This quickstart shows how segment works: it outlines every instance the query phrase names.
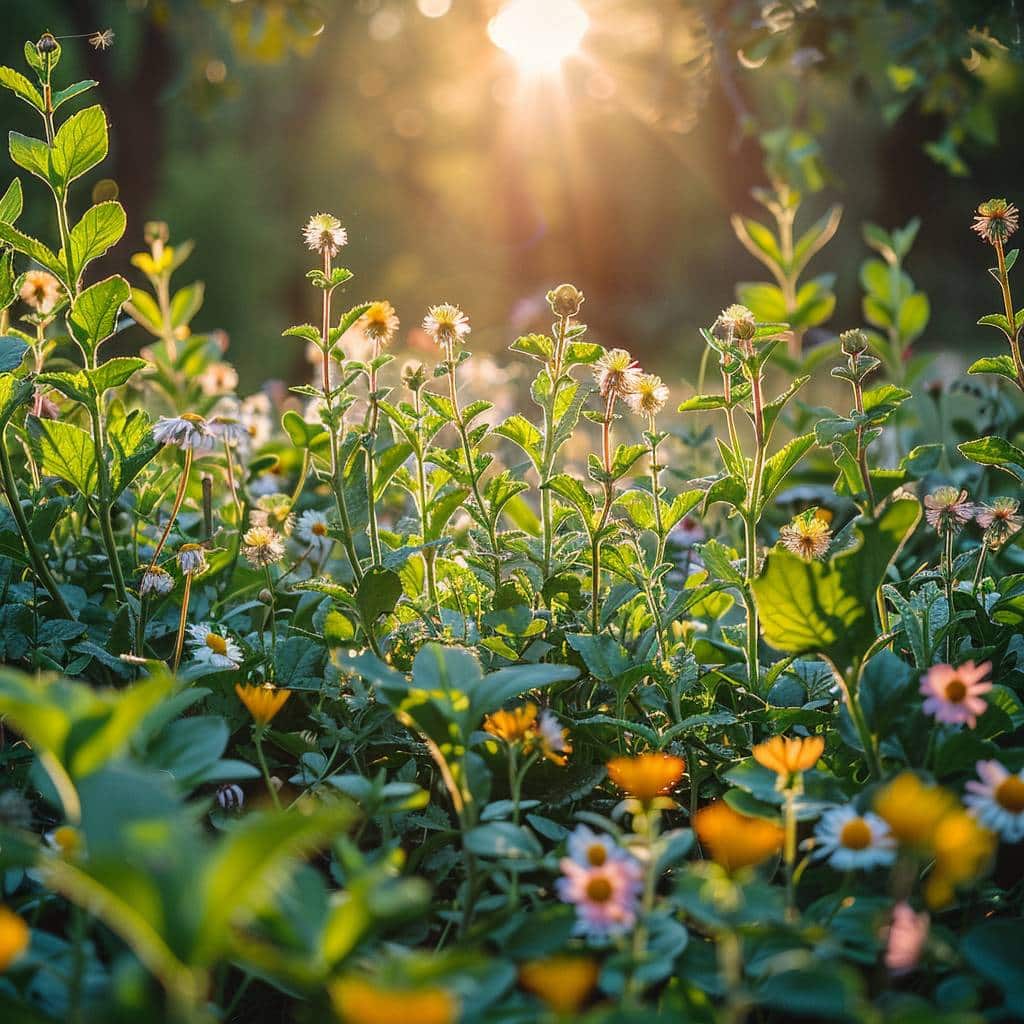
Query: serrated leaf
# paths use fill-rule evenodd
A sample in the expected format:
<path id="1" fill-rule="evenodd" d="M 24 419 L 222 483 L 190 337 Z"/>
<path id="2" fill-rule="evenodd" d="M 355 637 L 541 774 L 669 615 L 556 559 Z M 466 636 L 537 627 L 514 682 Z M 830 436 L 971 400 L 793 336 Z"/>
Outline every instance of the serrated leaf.
<path id="1" fill-rule="evenodd" d="M 105 114 L 100 106 L 94 105 L 72 115 L 57 131 L 52 146 L 51 161 L 54 183 L 64 187 L 94 167 L 106 157 L 108 146 L 108 134 Z"/>
<path id="2" fill-rule="evenodd" d="M 114 333 L 119 312 L 131 294 L 131 288 L 123 277 L 116 275 L 98 282 L 82 291 L 75 300 L 67 317 L 67 322 L 70 333 L 90 361 L 102 343 Z"/>
<path id="3" fill-rule="evenodd" d="M 97 204 L 88 209 L 79 222 L 70 231 L 70 249 L 72 269 L 76 281 L 80 278 L 88 263 L 102 255 L 120 240 L 124 233 L 126 225 L 126 216 L 123 208 L 116 200 Z"/>
<path id="4" fill-rule="evenodd" d="M 0 199 L 0 222 L 13 223 L 21 215 L 23 204 L 22 187 L 19 179 L 14 178 L 5 193 Z"/>
<path id="5" fill-rule="evenodd" d="M 44 475 L 59 477 L 74 487 L 84 496 L 92 496 L 96 490 L 98 477 L 93 440 L 87 432 L 71 423 L 61 420 L 45 420 L 30 417 L 28 427 L 31 448 Z"/>
<path id="6" fill-rule="evenodd" d="M 11 68 L 4 66 L 0 66 L 0 85 L 8 89 L 40 113 L 46 111 L 43 99 L 37 88 L 23 75 Z"/>
<path id="7" fill-rule="evenodd" d="M 1024 451 L 1004 438 L 993 436 L 959 444 L 959 449 L 965 457 L 978 464 L 998 467 L 1013 476 L 1024 484 Z"/>

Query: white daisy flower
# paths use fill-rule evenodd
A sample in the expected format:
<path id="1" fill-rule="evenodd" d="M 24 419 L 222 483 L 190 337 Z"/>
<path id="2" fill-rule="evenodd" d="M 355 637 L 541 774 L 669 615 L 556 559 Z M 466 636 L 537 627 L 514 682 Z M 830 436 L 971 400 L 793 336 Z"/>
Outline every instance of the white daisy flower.
<path id="1" fill-rule="evenodd" d="M 149 566 L 143 573 L 139 586 L 139 593 L 143 596 L 152 594 L 162 596 L 170 592 L 174 586 L 174 579 L 170 573 L 158 566 Z"/>
<path id="2" fill-rule="evenodd" d="M 435 343 L 443 347 L 447 347 L 462 341 L 470 332 L 470 325 L 468 317 L 457 305 L 446 303 L 430 306 L 422 325 L 423 330 L 430 336 Z"/>
<path id="3" fill-rule="evenodd" d="M 204 417 L 191 413 L 185 413 L 177 417 L 161 417 L 152 429 L 154 439 L 157 443 L 172 445 L 185 449 L 196 451 L 212 450 L 216 444 L 216 438 Z"/>
<path id="4" fill-rule="evenodd" d="M 177 555 L 178 565 L 181 572 L 187 575 L 198 575 L 206 571 L 207 567 L 206 553 L 202 545 L 190 543 L 181 546 L 178 550 Z"/>
<path id="5" fill-rule="evenodd" d="M 1024 839 L 1024 770 L 1014 774 L 996 760 L 977 761 L 976 769 L 981 782 L 971 780 L 966 783 L 967 794 L 964 801 L 978 821 L 987 828 L 1000 834 L 1003 839 L 1010 843 L 1017 843 Z"/>
<path id="6" fill-rule="evenodd" d="M 303 238 L 308 248 L 321 253 L 328 253 L 331 257 L 335 256 L 341 247 L 347 243 L 347 232 L 341 225 L 340 220 L 332 215 L 324 213 L 319 213 L 310 217 L 303 231 Z"/>
<path id="7" fill-rule="evenodd" d="M 329 553 L 333 546 L 334 540 L 329 533 L 329 521 L 327 515 L 321 511 L 309 509 L 302 513 L 298 520 L 295 532 L 295 537 L 309 547 L 318 559 L 322 559 Z"/>
<path id="8" fill-rule="evenodd" d="M 824 813 L 815 827 L 815 858 L 827 859 L 831 867 L 841 871 L 864 870 L 891 864 L 895 860 L 896 848 L 895 839 L 890 835 L 888 825 L 878 816 L 872 813 L 860 814 L 852 804 L 831 808 Z"/>
<path id="9" fill-rule="evenodd" d="M 193 657 L 197 662 L 218 668 L 237 668 L 242 661 L 242 652 L 235 641 L 214 631 L 212 627 L 206 624 L 187 626 Z"/>
<path id="10" fill-rule="evenodd" d="M 244 424 L 237 418 L 226 415 L 214 415 L 208 421 L 209 430 L 219 439 L 230 444 L 238 444 L 249 441 L 249 434 Z"/>

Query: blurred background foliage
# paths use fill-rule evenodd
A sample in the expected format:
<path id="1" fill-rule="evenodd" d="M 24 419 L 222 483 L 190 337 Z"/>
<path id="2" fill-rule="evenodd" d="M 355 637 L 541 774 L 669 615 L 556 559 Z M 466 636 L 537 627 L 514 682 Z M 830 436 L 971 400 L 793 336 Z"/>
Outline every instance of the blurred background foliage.
<path id="1" fill-rule="evenodd" d="M 584 289 L 594 341 L 627 346 L 671 383 L 694 378 L 701 342 L 697 332 L 734 298 L 734 282 L 765 277 L 730 229 L 729 214 L 764 215 L 749 192 L 774 176 L 805 193 L 804 225 L 838 201 L 845 209 L 836 237 L 816 259 L 814 273 L 835 272 L 836 315 L 808 344 L 863 322 L 858 267 L 870 253 L 861 234 L 863 221 L 894 228 L 919 215 L 923 224 L 908 265 L 917 287 L 932 295 L 932 320 L 916 347 L 951 353 L 946 373 L 990 341 L 973 322 L 992 305 L 969 220 L 978 200 L 1013 190 L 1024 162 L 1024 139 L 1010 128 L 1024 116 L 1021 11 L 1016 0 L 581 0 L 591 21 L 580 52 L 553 76 L 527 77 L 486 35 L 501 0 L 6 0 L 6 63 L 17 63 L 21 39 L 114 29 L 112 50 L 67 45 L 64 58 L 101 83 L 101 99 L 114 126 L 112 157 L 97 188 L 118 192 L 129 213 L 129 240 L 109 262 L 140 248 L 144 219 L 167 219 L 174 239 L 193 238 L 198 246 L 189 269 L 208 283 L 200 326 L 227 330 L 245 391 L 274 376 L 296 381 L 307 373 L 300 349 L 279 337 L 282 326 L 311 317 L 300 228 L 310 213 L 323 209 L 340 215 L 350 234 L 347 262 L 357 274 L 351 300 L 388 296 L 403 316 L 402 350 L 428 345 L 415 329 L 428 302 L 462 303 L 474 323 L 474 348 L 497 353 L 522 331 L 547 327 L 544 291 L 567 278 Z M 48 236 L 47 208 L 29 203 L 25 229 Z M 0 97 L 4 125 L 24 128 L 24 110 Z"/>

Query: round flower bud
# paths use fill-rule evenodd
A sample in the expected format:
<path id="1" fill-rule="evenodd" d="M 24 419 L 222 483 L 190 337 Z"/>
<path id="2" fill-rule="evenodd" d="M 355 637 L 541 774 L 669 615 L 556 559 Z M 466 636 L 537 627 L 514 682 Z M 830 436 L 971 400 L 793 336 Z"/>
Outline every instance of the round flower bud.
<path id="1" fill-rule="evenodd" d="M 737 304 L 733 304 L 722 311 L 712 328 L 712 332 L 717 339 L 725 341 L 750 341 L 756 333 L 757 325 L 754 315 L 747 307 Z"/>
<path id="2" fill-rule="evenodd" d="M 555 315 L 562 318 L 567 318 L 577 315 L 585 297 L 574 285 L 566 283 L 561 285 L 547 293 L 547 300 Z"/>
<path id="3" fill-rule="evenodd" d="M 41 37 L 37 43 L 37 51 L 42 54 L 52 53 L 58 49 L 59 45 L 55 37 L 50 33 L 46 31 Z"/>
<path id="4" fill-rule="evenodd" d="M 869 343 L 867 335 L 863 330 L 857 329 L 853 329 L 841 333 L 839 337 L 843 353 L 847 355 L 859 355 L 867 350 Z"/>
<path id="5" fill-rule="evenodd" d="M 274 600 L 273 595 L 270 590 L 266 588 L 262 588 L 257 595 L 260 602 L 266 605 L 271 605 Z"/>

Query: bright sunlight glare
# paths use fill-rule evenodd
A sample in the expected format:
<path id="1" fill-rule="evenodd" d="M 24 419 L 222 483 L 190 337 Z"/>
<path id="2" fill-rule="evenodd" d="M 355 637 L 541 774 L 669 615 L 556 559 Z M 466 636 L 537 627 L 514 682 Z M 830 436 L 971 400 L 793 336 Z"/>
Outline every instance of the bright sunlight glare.
<path id="1" fill-rule="evenodd" d="M 564 59 L 577 52 L 589 25 L 588 15 L 576 0 L 509 0 L 491 20 L 488 26 L 488 34 L 496 46 L 505 51 L 515 60 L 523 71 L 540 73 L 555 71 Z"/>

